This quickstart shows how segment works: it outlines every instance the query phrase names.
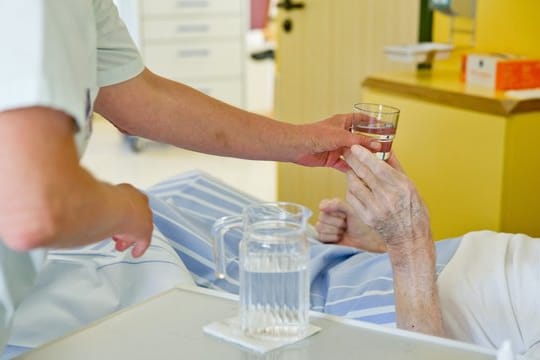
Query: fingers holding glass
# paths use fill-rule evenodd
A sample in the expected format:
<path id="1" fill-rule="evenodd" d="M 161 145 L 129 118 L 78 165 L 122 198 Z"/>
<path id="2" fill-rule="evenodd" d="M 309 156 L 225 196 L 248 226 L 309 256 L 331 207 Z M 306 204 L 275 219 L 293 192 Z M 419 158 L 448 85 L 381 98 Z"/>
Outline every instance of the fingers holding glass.
<path id="1" fill-rule="evenodd" d="M 373 152 L 380 160 L 387 160 L 390 156 L 391 147 L 396 133 L 400 110 L 394 107 L 382 104 L 362 103 L 358 103 L 353 105 L 353 115 L 350 130 L 352 133 L 360 135 L 376 140 L 380 145 L 380 149 Z"/>

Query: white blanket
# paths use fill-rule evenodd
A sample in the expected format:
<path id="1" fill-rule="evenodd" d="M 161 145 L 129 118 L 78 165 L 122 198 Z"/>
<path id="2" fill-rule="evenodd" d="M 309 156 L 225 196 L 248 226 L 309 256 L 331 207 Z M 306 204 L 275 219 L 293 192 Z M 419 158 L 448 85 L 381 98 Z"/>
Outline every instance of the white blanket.
<path id="1" fill-rule="evenodd" d="M 37 280 L 37 284 L 16 312 L 10 344 L 25 347 L 35 347 L 79 328 L 114 312 L 139 302 L 173 287 L 177 284 L 191 284 L 195 285 L 190 274 L 176 253 L 158 230 L 154 229 L 151 245 L 143 257 L 134 260 L 129 251 L 119 252 L 114 250 L 114 243 L 109 239 L 82 249 L 50 251 L 45 265 Z"/>
<path id="2" fill-rule="evenodd" d="M 510 234 L 481 231 L 466 234 L 463 239 L 456 253 L 438 278 L 438 284 L 444 321 L 447 333 L 451 338 L 494 348 L 500 347 L 505 340 L 509 340 L 515 352 L 540 359 L 540 239 L 533 238 L 520 234 Z"/>

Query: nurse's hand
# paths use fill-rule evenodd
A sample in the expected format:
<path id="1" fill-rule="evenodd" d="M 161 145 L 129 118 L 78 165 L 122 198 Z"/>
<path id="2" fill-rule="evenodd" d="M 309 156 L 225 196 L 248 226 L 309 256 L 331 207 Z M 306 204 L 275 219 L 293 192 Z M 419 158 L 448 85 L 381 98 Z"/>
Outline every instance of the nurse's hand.
<path id="1" fill-rule="evenodd" d="M 121 231 L 113 236 L 113 240 L 116 242 L 115 247 L 117 251 L 124 251 L 133 245 L 131 252 L 133 257 L 138 257 L 142 256 L 150 244 L 153 227 L 152 217 L 152 213 L 150 209 L 147 196 L 129 184 L 121 184 L 116 186 L 121 193 L 123 204 L 121 208 L 123 212 L 123 220 L 121 224 Z"/>
<path id="2" fill-rule="evenodd" d="M 123 250 L 134 243 L 133 256 L 141 256 L 149 245 L 152 231 L 152 216 L 146 196 L 130 185 L 114 185 L 98 180 L 80 164 L 77 148 L 74 139 L 74 121 L 66 112 L 50 108 L 37 106 L 0 112 L 0 208 L 0 236 L 5 245 L 17 251 L 26 251 L 37 248 L 66 248 L 79 247 L 113 237 L 118 241 L 118 248 Z"/>
<path id="3" fill-rule="evenodd" d="M 344 172 L 348 170 L 349 166 L 342 158 L 344 151 L 355 145 L 360 145 L 375 151 L 380 150 L 380 143 L 368 137 L 350 133 L 352 114 L 339 114 L 315 123 L 299 125 L 301 139 L 299 149 L 299 157 L 293 161 L 300 165 L 308 166 L 331 167 Z"/>

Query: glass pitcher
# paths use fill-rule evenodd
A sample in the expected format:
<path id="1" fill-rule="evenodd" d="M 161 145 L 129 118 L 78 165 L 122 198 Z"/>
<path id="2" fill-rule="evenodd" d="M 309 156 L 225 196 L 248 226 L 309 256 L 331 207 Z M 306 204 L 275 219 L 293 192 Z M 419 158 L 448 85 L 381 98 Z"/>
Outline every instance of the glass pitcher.
<path id="1" fill-rule="evenodd" d="M 243 235 L 239 245 L 240 318 L 240 329 L 247 335 L 266 339 L 301 338 L 306 334 L 309 326 L 309 279 L 308 266 L 310 257 L 308 240 L 306 233 L 307 221 L 311 215 L 311 211 L 305 207 L 294 203 L 275 202 L 252 205 L 245 208 L 242 215 L 225 217 L 217 220 L 212 229 L 216 264 L 216 276 L 221 279 L 227 278 L 224 239 L 226 233 L 233 228 L 241 228 Z"/>

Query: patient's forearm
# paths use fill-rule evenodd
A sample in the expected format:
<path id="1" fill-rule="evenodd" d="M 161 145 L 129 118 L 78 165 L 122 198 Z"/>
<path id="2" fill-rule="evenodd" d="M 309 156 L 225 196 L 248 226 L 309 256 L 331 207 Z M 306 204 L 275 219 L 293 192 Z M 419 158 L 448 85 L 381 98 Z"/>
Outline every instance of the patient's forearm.
<path id="1" fill-rule="evenodd" d="M 409 255 L 389 253 L 393 265 L 394 277 L 394 288 L 396 309 L 397 325 L 399 328 L 438 336 L 445 336 L 444 332 L 438 292 L 436 287 L 435 258 L 434 254 L 422 254 L 418 257 L 418 253 Z"/>

